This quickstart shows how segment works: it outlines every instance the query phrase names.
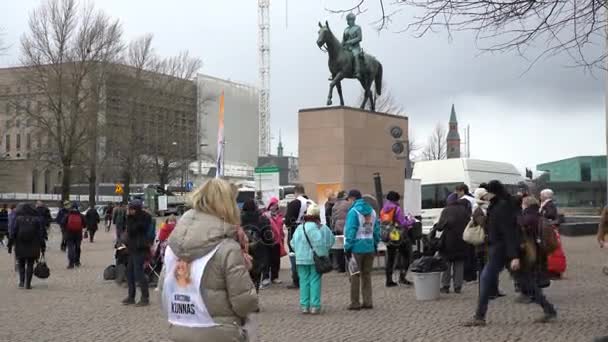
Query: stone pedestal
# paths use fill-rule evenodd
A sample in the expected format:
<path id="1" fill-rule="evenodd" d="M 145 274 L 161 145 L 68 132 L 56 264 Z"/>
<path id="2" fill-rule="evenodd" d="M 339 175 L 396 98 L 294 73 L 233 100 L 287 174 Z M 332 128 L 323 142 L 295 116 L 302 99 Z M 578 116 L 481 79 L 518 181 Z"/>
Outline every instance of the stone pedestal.
<path id="1" fill-rule="evenodd" d="M 342 189 L 358 189 L 364 194 L 375 194 L 373 178 L 376 172 L 381 174 L 383 191 L 385 195 L 390 189 L 402 194 L 404 189 L 405 167 L 406 161 L 397 159 L 390 148 L 395 141 L 391 136 L 389 131 L 392 126 L 400 126 L 403 131 L 402 140 L 407 140 L 408 124 L 407 117 L 369 111 L 348 107 L 325 107 L 319 108 L 303 109 L 299 111 L 299 181 L 305 186 L 307 194 L 314 200 L 318 200 L 317 185 L 339 183 Z"/>

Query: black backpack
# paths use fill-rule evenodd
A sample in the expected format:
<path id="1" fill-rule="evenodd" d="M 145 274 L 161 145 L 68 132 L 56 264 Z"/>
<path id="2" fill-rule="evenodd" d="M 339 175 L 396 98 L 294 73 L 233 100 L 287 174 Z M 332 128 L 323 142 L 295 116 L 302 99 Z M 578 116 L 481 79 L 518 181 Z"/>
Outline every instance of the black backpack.
<path id="1" fill-rule="evenodd" d="M 18 231 L 17 236 L 17 240 L 25 242 L 33 241 L 36 237 L 38 233 L 38 222 L 36 218 L 31 216 L 22 216 L 17 218 L 17 223 L 16 221 Z"/>

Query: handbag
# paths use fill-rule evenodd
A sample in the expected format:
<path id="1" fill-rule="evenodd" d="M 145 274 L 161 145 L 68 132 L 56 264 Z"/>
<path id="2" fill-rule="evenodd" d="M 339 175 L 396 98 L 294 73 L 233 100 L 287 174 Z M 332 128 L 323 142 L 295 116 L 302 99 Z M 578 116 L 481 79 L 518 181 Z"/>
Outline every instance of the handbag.
<path id="1" fill-rule="evenodd" d="M 471 220 L 465 229 L 462 236 L 464 241 L 474 246 L 482 245 L 485 241 L 485 233 L 483 227 L 475 224 L 474 219 Z"/>
<path id="2" fill-rule="evenodd" d="M 319 256 L 315 251 L 312 245 L 306 232 L 305 225 L 301 225 L 308 244 L 311 249 L 313 253 L 313 259 L 317 273 L 322 274 L 327 273 L 333 270 L 333 264 L 330 259 L 326 256 Z"/>
<path id="3" fill-rule="evenodd" d="M 42 254 L 36 263 L 36 264 L 34 268 L 33 273 L 37 278 L 43 279 L 47 279 L 50 275 L 50 270 L 45 260 L 44 254 Z"/>

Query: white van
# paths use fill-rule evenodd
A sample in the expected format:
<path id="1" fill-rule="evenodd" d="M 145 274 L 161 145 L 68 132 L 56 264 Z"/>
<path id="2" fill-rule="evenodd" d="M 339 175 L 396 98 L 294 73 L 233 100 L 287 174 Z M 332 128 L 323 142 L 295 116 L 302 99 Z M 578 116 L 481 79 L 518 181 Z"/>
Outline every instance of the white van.
<path id="1" fill-rule="evenodd" d="M 457 185 L 463 183 L 467 185 L 472 193 L 481 183 L 486 183 L 492 180 L 497 180 L 503 183 L 511 193 L 516 193 L 519 183 L 525 180 L 512 164 L 507 163 L 463 158 L 458 159 L 452 159 L 415 162 L 412 178 L 421 180 L 421 200 L 423 233 L 427 235 L 440 216 L 441 210 L 445 207 L 447 198 Z"/>

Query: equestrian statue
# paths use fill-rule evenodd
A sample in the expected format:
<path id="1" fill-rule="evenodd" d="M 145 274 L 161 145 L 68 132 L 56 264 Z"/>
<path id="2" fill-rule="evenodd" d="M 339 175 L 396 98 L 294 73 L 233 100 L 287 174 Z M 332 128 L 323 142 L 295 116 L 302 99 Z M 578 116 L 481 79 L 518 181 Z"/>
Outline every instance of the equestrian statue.
<path id="1" fill-rule="evenodd" d="M 375 111 L 375 104 L 377 96 L 381 95 L 383 68 L 381 63 L 374 57 L 363 52 L 360 45 L 362 38 L 362 32 L 361 27 L 355 24 L 356 17 L 353 13 L 349 13 L 346 18 L 348 26 L 344 31 L 342 43 L 337 39 L 331 30 L 327 21 L 324 26 L 319 22 L 319 30 L 317 44 L 320 49 L 326 48 L 329 58 L 328 64 L 331 74 L 329 90 L 327 101 L 328 106 L 332 105 L 333 88 L 336 87 L 340 98 L 340 105 L 344 106 L 341 83 L 342 79 L 357 79 L 361 84 L 364 90 L 364 97 L 360 108 L 364 110 L 368 100 L 370 101 L 370 105 L 371 111 Z M 371 88 L 374 82 L 376 95 L 373 96 Z"/>

